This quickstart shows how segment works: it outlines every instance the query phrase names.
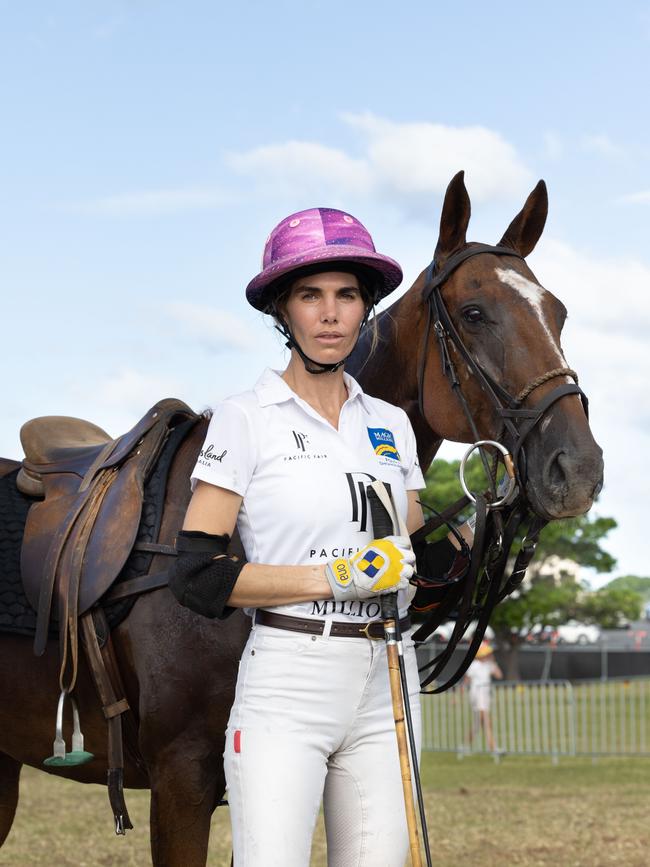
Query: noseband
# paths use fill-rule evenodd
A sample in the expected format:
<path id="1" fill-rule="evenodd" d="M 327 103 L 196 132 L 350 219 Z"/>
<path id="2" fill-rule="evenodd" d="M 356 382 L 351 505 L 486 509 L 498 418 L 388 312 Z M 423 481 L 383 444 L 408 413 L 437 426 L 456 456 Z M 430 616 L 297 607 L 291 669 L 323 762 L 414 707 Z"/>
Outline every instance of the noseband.
<path id="1" fill-rule="evenodd" d="M 430 333 L 432 326 L 438 340 L 443 370 L 460 402 L 476 443 L 481 439 L 471 411 L 462 390 L 450 350 L 450 342 L 462 357 L 488 397 L 511 441 L 512 459 L 519 489 L 522 495 L 527 476 L 525 454 L 522 447 L 526 439 L 552 405 L 567 395 L 576 394 L 580 396 L 585 412 L 588 417 L 588 399 L 579 386 L 576 371 L 566 367 L 550 370 L 536 377 L 514 397 L 493 379 L 468 350 L 450 316 L 441 294 L 442 286 L 459 266 L 469 258 L 484 253 L 525 259 L 509 247 L 477 244 L 461 251 L 450 257 L 441 269 L 436 269 L 435 258 L 427 268 L 423 299 L 427 306 L 427 320 L 418 367 L 418 402 L 421 415 L 426 419 L 424 412 L 424 385 Z M 534 408 L 522 408 L 523 401 L 539 386 L 559 376 L 571 376 L 576 382 L 563 384 L 552 390 Z"/>

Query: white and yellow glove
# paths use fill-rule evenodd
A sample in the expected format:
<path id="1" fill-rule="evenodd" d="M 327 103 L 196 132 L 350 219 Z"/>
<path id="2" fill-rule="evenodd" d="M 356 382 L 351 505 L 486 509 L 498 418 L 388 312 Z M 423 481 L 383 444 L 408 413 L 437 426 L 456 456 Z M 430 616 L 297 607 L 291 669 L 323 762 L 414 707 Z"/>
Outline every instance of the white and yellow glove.
<path id="1" fill-rule="evenodd" d="M 373 596 L 405 589 L 409 586 L 409 580 L 414 572 L 415 557 L 408 536 L 388 536 L 381 539 L 374 540 L 350 558 L 339 558 L 326 564 L 326 574 L 336 601 L 366 599 Z"/>

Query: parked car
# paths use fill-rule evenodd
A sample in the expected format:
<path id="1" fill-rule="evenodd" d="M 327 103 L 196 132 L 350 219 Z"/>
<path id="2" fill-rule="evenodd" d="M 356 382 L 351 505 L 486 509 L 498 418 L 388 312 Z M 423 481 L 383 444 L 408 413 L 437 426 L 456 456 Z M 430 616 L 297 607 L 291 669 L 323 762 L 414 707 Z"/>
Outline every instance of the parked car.
<path id="1" fill-rule="evenodd" d="M 445 644 L 449 641 L 456 624 L 455 621 L 446 621 L 441 624 L 432 635 L 430 639 L 438 643 Z M 471 621 L 465 633 L 461 639 L 461 643 L 470 643 L 479 621 Z M 488 624 L 485 634 L 485 639 L 491 642 L 494 638 L 494 632 Z"/>
<path id="2" fill-rule="evenodd" d="M 567 643 L 577 644 L 583 646 L 597 643 L 601 635 L 601 631 L 599 627 L 595 625 L 581 623 L 575 620 L 570 620 L 565 624 L 558 626 L 555 631 L 555 640 L 559 643 Z"/>

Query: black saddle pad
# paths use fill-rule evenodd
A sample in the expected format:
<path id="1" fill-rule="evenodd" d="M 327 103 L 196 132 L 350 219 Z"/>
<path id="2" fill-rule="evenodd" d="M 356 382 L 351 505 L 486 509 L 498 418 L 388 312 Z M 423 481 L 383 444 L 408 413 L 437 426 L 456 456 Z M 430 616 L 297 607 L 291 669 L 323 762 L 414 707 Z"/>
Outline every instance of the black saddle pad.
<path id="1" fill-rule="evenodd" d="M 0 479 L 0 631 L 33 636 L 36 628 L 36 613 L 29 603 L 24 593 L 20 572 L 20 550 L 28 509 L 34 501 L 20 492 L 16 486 L 17 470 Z M 137 538 L 137 542 L 154 542 L 158 539 L 168 475 L 172 460 L 180 444 L 197 421 L 190 419 L 172 430 L 153 471 L 145 484 L 143 507 Z M 153 554 L 133 550 L 115 583 L 148 573 Z M 128 615 L 137 598 L 133 596 L 104 605 L 110 628 L 114 628 Z M 59 632 L 54 618 L 50 625 L 50 635 L 55 638 Z"/>
<path id="2" fill-rule="evenodd" d="M 24 594 L 20 572 L 20 548 L 28 510 L 33 501 L 17 490 L 16 483 L 17 470 L 0 479 L 0 631 L 22 634 L 33 634 L 36 624 L 36 614 L 29 604 Z"/>

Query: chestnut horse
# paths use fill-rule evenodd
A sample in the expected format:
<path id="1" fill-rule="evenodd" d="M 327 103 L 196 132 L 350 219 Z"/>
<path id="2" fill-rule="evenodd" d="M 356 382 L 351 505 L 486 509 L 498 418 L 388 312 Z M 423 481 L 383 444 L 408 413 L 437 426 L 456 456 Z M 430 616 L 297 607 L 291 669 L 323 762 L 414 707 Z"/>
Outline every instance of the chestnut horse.
<path id="1" fill-rule="evenodd" d="M 153 864 L 159 867 L 199 867 L 206 863 L 211 815 L 226 790 L 222 762 L 226 724 L 234 694 L 238 663 L 251 623 L 240 611 L 224 621 L 209 621 L 179 606 L 166 587 L 139 596 L 125 620 L 112 633 L 129 703 L 137 718 L 140 761 L 125 755 L 125 786 L 151 789 L 151 844 Z M 565 313 L 562 304 L 541 286 L 521 258 L 531 252 L 543 230 L 547 207 L 545 187 L 540 181 L 500 243 L 513 251 L 512 257 L 480 252 L 458 266 L 443 284 L 448 312 L 470 353 L 493 380 L 515 395 L 548 371 L 566 368 L 559 340 Z M 422 467 L 427 469 L 443 438 L 473 443 L 475 437 L 456 395 L 441 369 L 439 346 L 433 336 L 424 343 L 428 323 L 422 294 L 427 279 L 424 272 L 409 291 L 377 319 L 382 344 L 369 360 L 364 338 L 348 367 L 368 392 L 404 407 L 414 425 Z M 18 800 L 20 771 L 23 763 L 43 770 L 42 761 L 51 751 L 59 665 L 58 644 L 51 640 L 43 657 L 34 657 L 30 637 L 0 633 L 0 844 L 10 831 Z M 578 394 L 568 394 L 553 403 L 527 439 L 525 493 L 532 508 L 546 519 L 581 514 L 589 509 L 602 482 L 602 453 L 593 438 Z M 96 756 L 91 763 L 71 768 L 47 768 L 48 772 L 85 782 L 105 784 L 107 767 L 105 723 L 88 669 L 81 660 L 76 693 L 87 745 Z M 188 498 L 187 480 L 199 451 L 205 427 L 199 424 L 177 450 L 168 480 L 160 542 L 171 543 L 182 521 Z M 460 173 L 452 180 L 445 198 L 435 259 L 438 268 L 465 247 L 470 202 Z M 453 348 L 461 387 L 482 437 L 499 437 L 503 423 L 463 357 Z M 539 403 L 558 382 L 544 381 L 526 399 L 527 405 Z M 0 485 L 9 484 L 15 462 L 0 461 Z M 164 556 L 155 556 L 150 571 L 167 568 Z M 418 397 L 418 358 L 424 349 L 427 363 L 420 366 L 421 393 Z M 6 531 L 10 519 L 0 514 Z"/>

